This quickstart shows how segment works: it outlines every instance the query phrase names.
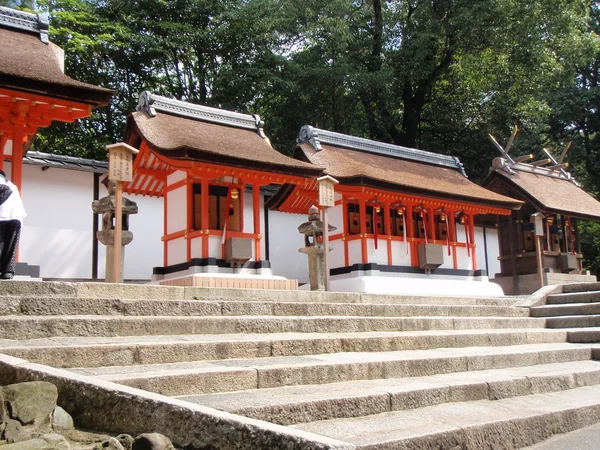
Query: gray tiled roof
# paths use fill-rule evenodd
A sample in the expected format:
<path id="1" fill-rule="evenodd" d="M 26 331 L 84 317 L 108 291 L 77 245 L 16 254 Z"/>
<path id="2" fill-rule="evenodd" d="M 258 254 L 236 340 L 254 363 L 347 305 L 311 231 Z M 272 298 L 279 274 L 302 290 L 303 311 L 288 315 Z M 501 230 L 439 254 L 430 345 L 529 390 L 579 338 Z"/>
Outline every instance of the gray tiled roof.
<path id="1" fill-rule="evenodd" d="M 108 169 L 108 162 L 69 156 L 44 153 L 29 150 L 23 160 L 24 164 L 29 164 L 42 166 L 74 170 L 97 173 L 106 173 Z"/>

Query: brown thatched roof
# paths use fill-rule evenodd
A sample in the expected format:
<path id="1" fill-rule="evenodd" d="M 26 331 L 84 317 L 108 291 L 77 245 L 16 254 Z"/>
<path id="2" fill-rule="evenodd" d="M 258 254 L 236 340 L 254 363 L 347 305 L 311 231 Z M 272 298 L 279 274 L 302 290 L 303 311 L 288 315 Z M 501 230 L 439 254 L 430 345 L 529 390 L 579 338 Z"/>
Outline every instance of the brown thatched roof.
<path id="1" fill-rule="evenodd" d="M 509 193 L 514 196 L 532 204 L 539 210 L 543 212 L 560 214 L 585 219 L 600 220 L 600 202 L 580 188 L 570 179 L 555 174 L 554 176 L 545 169 L 519 170 L 516 166 L 511 166 L 515 174 L 510 174 L 503 170 L 492 171 L 484 184 L 491 189 Z"/>
<path id="2" fill-rule="evenodd" d="M 51 42 L 47 44 L 43 43 L 38 36 L 15 29 L 5 28 L 0 28 L 0 88 L 32 93 L 91 105 L 95 107 L 107 106 L 114 91 L 77 81 L 64 74 L 61 69 L 62 50 Z"/>
<path id="3" fill-rule="evenodd" d="M 129 115 L 126 133 L 131 133 L 133 129 L 143 138 L 154 152 L 174 159 L 187 160 L 255 169 L 284 174 L 313 177 L 321 175 L 323 168 L 283 155 L 273 148 L 268 139 L 260 136 L 257 130 L 232 126 L 157 111 L 154 116 L 145 111 L 139 111 Z M 213 108 L 195 106 L 204 110 L 220 111 Z"/>
<path id="4" fill-rule="evenodd" d="M 321 150 L 317 151 L 310 143 L 306 142 L 296 146 L 296 156 L 317 165 L 326 167 L 326 173 L 344 184 L 360 185 L 428 196 L 512 209 L 521 207 L 521 202 L 486 189 L 468 180 L 457 167 L 449 167 L 364 151 L 321 143 Z"/>

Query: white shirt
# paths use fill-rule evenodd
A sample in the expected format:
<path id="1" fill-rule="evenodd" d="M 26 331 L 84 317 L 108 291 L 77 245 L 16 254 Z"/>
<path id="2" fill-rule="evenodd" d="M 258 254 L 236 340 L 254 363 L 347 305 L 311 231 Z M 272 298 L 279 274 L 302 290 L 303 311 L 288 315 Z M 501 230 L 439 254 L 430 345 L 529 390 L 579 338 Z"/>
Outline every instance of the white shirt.
<path id="1" fill-rule="evenodd" d="M 23 220 L 26 214 L 22 201 L 17 188 L 13 183 L 0 176 L 0 185 L 5 184 L 9 186 L 12 191 L 12 193 L 4 203 L 0 205 L 0 221 L 17 220 L 23 223 Z"/>

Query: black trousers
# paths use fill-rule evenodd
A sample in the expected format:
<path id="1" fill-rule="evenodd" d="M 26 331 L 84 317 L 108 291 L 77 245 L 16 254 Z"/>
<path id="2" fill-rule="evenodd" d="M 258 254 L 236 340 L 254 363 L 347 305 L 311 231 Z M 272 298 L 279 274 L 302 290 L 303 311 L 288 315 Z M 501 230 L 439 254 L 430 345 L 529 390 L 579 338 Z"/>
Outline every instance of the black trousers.
<path id="1" fill-rule="evenodd" d="M 3 274 L 9 273 L 14 275 L 16 262 L 18 243 L 19 243 L 21 228 L 21 222 L 17 220 L 10 220 L 6 221 L 0 221 L 0 273 Z"/>

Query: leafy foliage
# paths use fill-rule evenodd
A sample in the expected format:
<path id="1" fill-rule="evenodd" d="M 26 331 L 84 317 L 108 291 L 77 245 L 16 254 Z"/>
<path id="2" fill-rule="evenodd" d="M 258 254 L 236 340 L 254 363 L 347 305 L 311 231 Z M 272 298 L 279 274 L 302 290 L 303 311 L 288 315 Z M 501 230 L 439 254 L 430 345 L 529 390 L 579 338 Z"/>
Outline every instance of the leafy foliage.
<path id="1" fill-rule="evenodd" d="M 75 79 L 111 88 L 116 92 L 110 107 L 95 112 L 92 118 L 72 124 L 56 124 L 44 130 L 34 144 L 35 149 L 103 159 L 105 144 L 121 140 L 126 116 L 134 110 L 140 91 L 147 90 L 178 99 L 246 112 L 258 113 L 266 119 L 267 131 L 276 149 L 290 151 L 300 126 L 306 124 L 383 141 L 459 156 L 474 181 L 482 181 L 496 152 L 486 136 L 492 132 L 505 143 L 514 123 L 521 129 L 513 154 L 540 153 L 543 146 L 560 151 L 568 141 L 574 142 L 569 158 L 576 175 L 592 193 L 600 193 L 600 122 L 598 78 L 600 74 L 600 0 L 582 0 L 204 0 L 39 0 L 36 7 L 51 14 L 51 39 L 65 50 L 66 72 Z M 598 232 L 591 224 L 582 226 L 583 239 L 600 255 L 600 245 L 589 233 Z M 11 6 L 32 10 L 37 3 L 29 1 L 2 1 Z"/>

